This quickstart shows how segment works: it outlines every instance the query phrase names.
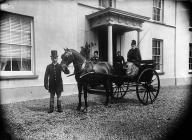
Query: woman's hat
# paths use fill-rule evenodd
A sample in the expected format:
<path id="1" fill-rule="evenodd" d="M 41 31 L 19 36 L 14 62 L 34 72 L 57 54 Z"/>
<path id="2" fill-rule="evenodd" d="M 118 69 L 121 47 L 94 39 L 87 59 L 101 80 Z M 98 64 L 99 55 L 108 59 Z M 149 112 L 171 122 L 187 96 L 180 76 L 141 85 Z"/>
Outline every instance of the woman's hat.
<path id="1" fill-rule="evenodd" d="M 136 41 L 134 40 L 132 40 L 131 45 L 136 45 Z"/>
<path id="2" fill-rule="evenodd" d="M 51 50 L 51 57 L 55 57 L 53 58 L 58 57 L 57 52 L 56 50 Z"/>

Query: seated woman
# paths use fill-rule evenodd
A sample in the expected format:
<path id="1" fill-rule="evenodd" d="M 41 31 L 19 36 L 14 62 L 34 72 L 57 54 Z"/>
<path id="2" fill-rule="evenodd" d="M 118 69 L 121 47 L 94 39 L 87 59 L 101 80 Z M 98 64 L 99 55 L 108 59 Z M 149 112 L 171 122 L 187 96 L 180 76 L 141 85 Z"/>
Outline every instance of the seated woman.
<path id="1" fill-rule="evenodd" d="M 127 57 L 127 61 L 125 67 L 126 71 L 126 75 L 132 77 L 136 75 L 137 75 L 137 72 L 138 74 L 141 58 L 141 56 L 139 48 L 136 47 L 136 41 L 134 40 L 132 40 L 131 45 L 132 48 L 128 51 Z"/>
<path id="2" fill-rule="evenodd" d="M 120 75 L 125 75 L 123 67 L 125 63 L 124 57 L 122 55 L 121 57 L 121 52 L 119 51 L 117 51 L 117 55 L 114 60 L 114 70 L 115 74 Z"/>

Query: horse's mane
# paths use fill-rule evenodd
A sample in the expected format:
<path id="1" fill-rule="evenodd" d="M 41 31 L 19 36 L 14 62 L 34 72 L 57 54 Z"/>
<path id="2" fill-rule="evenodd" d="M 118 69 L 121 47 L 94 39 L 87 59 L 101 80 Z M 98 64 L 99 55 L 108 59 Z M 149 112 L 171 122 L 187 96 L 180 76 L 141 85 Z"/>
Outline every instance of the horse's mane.
<path id="1" fill-rule="evenodd" d="M 77 51 L 73 49 L 68 49 L 71 51 L 73 51 L 71 52 L 75 54 L 84 60 L 86 59 L 84 56 Z"/>

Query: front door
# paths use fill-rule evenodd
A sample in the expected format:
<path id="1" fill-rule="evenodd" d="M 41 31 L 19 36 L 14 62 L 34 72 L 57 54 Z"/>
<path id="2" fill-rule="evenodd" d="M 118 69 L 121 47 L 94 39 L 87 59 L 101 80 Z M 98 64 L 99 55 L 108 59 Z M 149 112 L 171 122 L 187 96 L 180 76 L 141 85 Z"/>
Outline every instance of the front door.
<path id="1" fill-rule="evenodd" d="M 98 39 L 99 37 L 99 55 L 101 60 L 104 61 L 108 61 L 108 34 L 107 30 L 100 30 L 98 34 L 99 35 Z M 113 38 L 113 62 L 114 60 L 115 55 L 116 57 L 117 45 L 116 47 L 117 41 L 117 34 L 113 32 L 113 36 L 112 34 Z"/>

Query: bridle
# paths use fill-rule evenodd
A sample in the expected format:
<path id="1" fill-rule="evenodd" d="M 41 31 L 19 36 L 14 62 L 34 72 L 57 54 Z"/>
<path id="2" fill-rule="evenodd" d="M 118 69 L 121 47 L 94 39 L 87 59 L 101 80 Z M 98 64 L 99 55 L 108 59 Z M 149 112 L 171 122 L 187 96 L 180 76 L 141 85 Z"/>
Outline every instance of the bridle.
<path id="1" fill-rule="evenodd" d="M 86 71 L 86 68 L 87 64 L 91 62 L 92 66 L 92 70 L 93 69 L 93 65 L 91 61 L 87 61 L 86 58 L 83 62 L 79 63 L 74 63 L 74 58 L 75 60 L 73 53 L 74 52 L 69 52 L 72 54 L 67 54 L 67 56 L 65 57 L 67 57 L 71 56 L 73 60 L 72 63 L 73 61 L 73 66 L 75 67 L 79 67 L 77 68 L 81 67 L 80 70 L 75 73 L 76 74 L 81 74 L 85 69 Z M 68 58 L 64 64 L 64 66 L 65 64 L 67 68 L 69 64 L 68 60 Z M 75 75 L 73 74 L 72 74 L 70 75 Z M 70 51 L 66 52 L 67 53 Z"/>

